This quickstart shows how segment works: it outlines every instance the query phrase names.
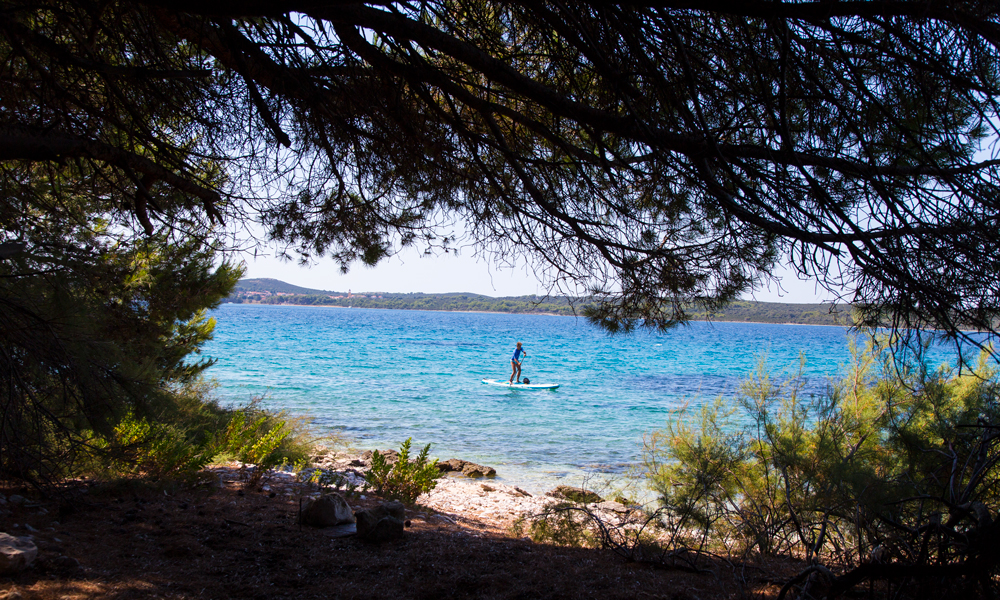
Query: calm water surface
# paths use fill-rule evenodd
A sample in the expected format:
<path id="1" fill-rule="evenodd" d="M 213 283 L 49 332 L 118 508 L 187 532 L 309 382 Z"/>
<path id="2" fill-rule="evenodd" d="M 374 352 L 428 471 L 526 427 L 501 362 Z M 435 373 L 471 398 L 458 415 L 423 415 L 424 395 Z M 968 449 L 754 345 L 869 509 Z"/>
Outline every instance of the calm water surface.
<path id="1" fill-rule="evenodd" d="M 214 338 L 203 353 L 219 361 L 208 373 L 219 383 L 222 399 L 235 405 L 264 394 L 270 407 L 310 417 L 317 426 L 349 436 L 359 448 L 395 448 L 409 436 L 417 446 L 432 442 L 432 457 L 457 457 L 497 467 L 501 479 L 540 493 L 559 483 L 579 484 L 588 472 L 619 472 L 639 458 L 643 434 L 660 427 L 683 406 L 695 408 L 720 396 L 733 397 L 740 383 L 765 356 L 772 370 L 795 373 L 802 355 L 805 359 L 806 393 L 820 393 L 849 360 L 848 330 L 836 327 L 697 322 L 664 334 L 641 333 L 613 338 L 575 317 L 224 304 L 212 314 L 218 320 Z M 518 340 L 528 353 L 522 373 L 536 383 L 561 383 L 556 391 L 514 391 L 481 384 L 483 378 L 509 378 L 509 358 Z"/>

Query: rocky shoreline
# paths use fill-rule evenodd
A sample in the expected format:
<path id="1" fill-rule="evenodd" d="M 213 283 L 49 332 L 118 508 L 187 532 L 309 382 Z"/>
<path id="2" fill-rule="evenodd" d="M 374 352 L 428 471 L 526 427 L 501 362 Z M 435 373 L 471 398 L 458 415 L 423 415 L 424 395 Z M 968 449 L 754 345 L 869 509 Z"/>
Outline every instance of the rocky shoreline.
<path id="1" fill-rule="evenodd" d="M 560 503 L 571 501 L 579 503 L 596 512 L 618 515 L 634 509 L 618 502 L 606 501 L 594 492 L 568 486 L 558 486 L 543 495 L 532 494 L 520 487 L 493 481 L 497 471 L 491 467 L 456 458 L 436 462 L 443 474 L 433 490 L 417 497 L 416 508 L 430 509 L 427 518 L 450 520 L 455 523 L 474 522 L 496 529 L 507 531 L 518 522 L 544 513 Z M 364 482 L 364 473 L 371 467 L 372 450 L 361 452 L 330 451 L 321 453 L 313 458 L 314 469 L 319 469 L 326 479 L 341 479 L 344 489 L 360 489 Z M 281 487 L 284 493 L 303 493 L 309 497 L 318 497 L 321 492 L 300 490 L 288 479 L 297 479 L 289 472 L 274 471 L 267 485 Z M 393 450 L 378 450 L 391 463 L 398 459 L 398 453 Z M 310 478 L 316 473 L 309 469 L 298 476 L 298 480 Z"/>

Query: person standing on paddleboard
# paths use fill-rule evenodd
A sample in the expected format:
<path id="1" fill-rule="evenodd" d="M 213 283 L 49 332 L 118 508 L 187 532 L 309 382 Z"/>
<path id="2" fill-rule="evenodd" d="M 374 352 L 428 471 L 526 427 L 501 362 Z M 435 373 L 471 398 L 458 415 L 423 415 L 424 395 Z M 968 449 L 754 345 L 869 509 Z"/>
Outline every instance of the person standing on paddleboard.
<path id="1" fill-rule="evenodd" d="M 512 372 L 509 383 L 514 383 L 515 377 L 520 384 L 521 370 L 521 364 L 522 356 L 528 356 L 522 348 L 521 342 L 517 342 L 516 347 L 511 360 Z"/>

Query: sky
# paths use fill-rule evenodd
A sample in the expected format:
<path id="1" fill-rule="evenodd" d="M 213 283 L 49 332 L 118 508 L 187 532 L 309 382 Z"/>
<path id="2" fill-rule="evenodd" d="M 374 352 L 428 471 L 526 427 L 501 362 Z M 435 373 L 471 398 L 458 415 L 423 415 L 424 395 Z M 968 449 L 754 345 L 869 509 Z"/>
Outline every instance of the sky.
<path id="1" fill-rule="evenodd" d="M 515 268 L 501 268 L 469 253 L 426 256 L 413 248 L 387 260 L 372 268 L 357 264 L 346 274 L 341 274 L 338 265 L 332 260 L 326 259 L 311 267 L 300 266 L 294 262 L 284 262 L 272 256 L 243 256 L 247 269 L 245 278 L 271 278 L 302 287 L 342 292 L 350 291 L 354 293 L 375 292 L 405 293 L 410 292 L 436 293 L 467 292 L 496 297 L 538 294 L 543 295 L 547 292 L 530 269 L 523 265 Z M 784 292 L 775 288 L 756 291 L 752 299 L 767 302 L 800 303 L 816 303 L 833 300 L 831 295 L 817 289 L 813 281 L 799 281 L 792 272 L 780 272 Z"/>

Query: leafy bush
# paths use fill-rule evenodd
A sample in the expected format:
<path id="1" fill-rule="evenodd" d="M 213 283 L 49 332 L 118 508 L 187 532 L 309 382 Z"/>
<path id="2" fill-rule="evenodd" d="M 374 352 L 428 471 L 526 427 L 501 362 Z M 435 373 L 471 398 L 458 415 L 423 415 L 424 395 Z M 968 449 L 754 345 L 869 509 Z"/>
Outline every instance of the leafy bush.
<path id="1" fill-rule="evenodd" d="M 829 586 L 839 594 L 862 581 L 925 577 L 943 584 L 942 593 L 956 592 L 947 581 L 979 586 L 980 582 L 967 574 L 1000 574 L 1000 555 L 988 549 L 1000 503 L 1000 414 L 996 371 L 981 360 L 974 373 L 957 374 L 944 367 L 933 372 L 921 366 L 901 365 L 870 346 L 864 351 L 854 350 L 850 374 L 829 386 L 828 393 L 817 399 L 801 399 L 797 377 L 779 384 L 762 368 L 742 386 L 739 401 L 744 427 L 718 402 L 705 408 L 695 428 L 678 419 L 645 439 L 645 462 L 648 479 L 674 532 L 691 542 L 713 544 L 731 551 L 803 558 L 814 565 L 831 564 L 845 570 L 838 578 L 826 572 Z"/>
<path id="2" fill-rule="evenodd" d="M 366 482 L 378 495 L 397 500 L 412 505 L 420 494 L 428 492 L 436 486 L 436 479 L 442 476 L 435 462 L 428 459 L 430 443 L 423 448 L 416 459 L 411 461 L 409 457 L 412 438 L 408 438 L 400 447 L 398 460 L 390 465 L 384 456 L 376 450 L 372 456 L 372 466 L 366 474 Z"/>
<path id="3" fill-rule="evenodd" d="M 85 460 L 66 471 L 96 474 L 104 478 L 139 477 L 155 480 L 190 477 L 213 461 L 234 460 L 244 463 L 244 474 L 250 485 L 256 485 L 268 470 L 282 463 L 292 461 L 303 462 L 312 445 L 305 438 L 306 429 L 301 422 L 288 423 L 281 415 L 260 408 L 258 399 L 240 408 L 222 408 L 212 396 L 212 386 L 200 381 L 195 381 L 171 391 L 170 402 L 162 405 L 155 417 L 141 417 L 128 412 L 107 436 L 92 432 Z"/>
<path id="4" fill-rule="evenodd" d="M 118 424 L 109 439 L 97 438 L 94 443 L 96 464 L 103 464 L 102 468 L 95 469 L 105 475 L 113 477 L 130 476 L 141 476 L 155 480 L 173 477 L 185 477 L 205 467 L 210 461 L 214 453 L 209 444 L 193 442 L 173 426 L 151 422 L 144 418 L 138 418 L 129 412 Z"/>
<path id="5" fill-rule="evenodd" d="M 242 464 L 248 485 L 253 486 L 257 485 L 268 470 L 288 460 L 278 451 L 282 443 L 292 432 L 286 428 L 286 421 L 272 422 L 272 416 L 266 413 L 258 414 L 248 409 L 234 411 L 219 443 L 219 450 L 230 453 Z"/>

